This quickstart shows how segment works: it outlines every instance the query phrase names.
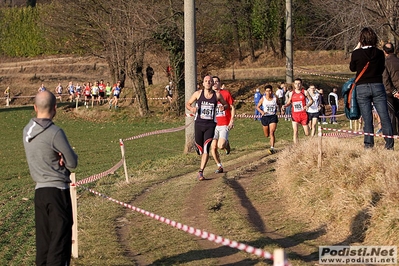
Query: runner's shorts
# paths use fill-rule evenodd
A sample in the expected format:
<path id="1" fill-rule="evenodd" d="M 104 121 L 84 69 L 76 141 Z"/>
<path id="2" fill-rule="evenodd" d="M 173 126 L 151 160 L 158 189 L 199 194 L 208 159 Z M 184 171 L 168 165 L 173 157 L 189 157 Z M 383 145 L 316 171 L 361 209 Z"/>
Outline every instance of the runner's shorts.
<path id="1" fill-rule="evenodd" d="M 292 115 L 292 121 L 296 122 L 302 125 L 307 125 L 308 123 L 308 116 L 307 112 L 293 112 Z"/>
<path id="2" fill-rule="evenodd" d="M 220 138 L 227 140 L 228 140 L 229 130 L 227 125 L 223 125 L 225 126 L 216 126 L 215 131 L 214 137 L 212 138 L 218 140 Z"/>
<path id="3" fill-rule="evenodd" d="M 268 126 L 273 123 L 278 123 L 278 119 L 277 115 L 270 115 L 266 116 L 262 116 L 261 121 L 262 125 L 264 126 Z"/>

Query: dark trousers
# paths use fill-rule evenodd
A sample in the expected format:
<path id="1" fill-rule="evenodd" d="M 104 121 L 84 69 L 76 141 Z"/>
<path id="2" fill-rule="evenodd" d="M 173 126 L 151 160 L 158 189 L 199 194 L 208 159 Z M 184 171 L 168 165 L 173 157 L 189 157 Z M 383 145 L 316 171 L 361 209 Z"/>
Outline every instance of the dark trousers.
<path id="1" fill-rule="evenodd" d="M 36 236 L 36 265 L 56 266 L 61 266 L 70 265 L 72 242 L 72 227 L 73 223 L 72 208 L 70 194 L 70 190 L 66 189 L 62 190 L 54 187 L 48 187 L 44 188 L 35 189 L 35 214 Z"/>
<path id="2" fill-rule="evenodd" d="M 319 111 L 319 117 L 318 122 L 326 122 L 325 113 L 325 106 L 321 106 L 320 110 Z"/>
<path id="3" fill-rule="evenodd" d="M 147 76 L 148 85 L 152 85 L 153 83 L 152 76 Z"/>
<path id="4" fill-rule="evenodd" d="M 384 85 L 381 83 L 368 83 L 356 85 L 356 98 L 358 102 L 364 125 L 364 133 L 369 133 L 373 134 L 374 132 L 373 121 L 372 106 L 372 102 L 380 118 L 382 129 L 383 135 L 389 136 L 393 136 L 393 131 L 391 121 L 388 113 L 387 96 Z M 370 148 L 374 147 L 374 135 L 364 134 L 364 148 Z M 385 149 L 394 149 L 394 139 L 392 138 L 385 137 Z"/>
<path id="5" fill-rule="evenodd" d="M 331 112 L 332 112 L 330 120 L 331 123 L 336 122 L 336 120 L 337 106 L 335 105 L 331 105 Z"/>
<path id="6" fill-rule="evenodd" d="M 393 135 L 398 135 L 398 129 L 399 125 L 398 121 L 399 117 L 399 99 L 393 97 L 391 93 L 387 93 L 387 99 L 389 118 L 390 118 L 393 129 Z"/>

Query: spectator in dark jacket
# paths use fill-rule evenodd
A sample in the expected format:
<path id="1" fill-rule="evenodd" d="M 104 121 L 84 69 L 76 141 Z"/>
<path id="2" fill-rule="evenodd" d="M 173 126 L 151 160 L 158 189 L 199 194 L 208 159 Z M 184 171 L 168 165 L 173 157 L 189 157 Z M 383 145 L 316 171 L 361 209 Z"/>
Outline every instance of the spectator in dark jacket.
<path id="1" fill-rule="evenodd" d="M 374 136 L 369 134 L 374 134 L 372 107 L 373 102 L 381 121 L 382 129 L 384 135 L 389 136 L 393 135 L 392 125 L 388 113 L 387 99 L 385 90 L 382 79 L 382 74 L 385 68 L 385 57 L 383 52 L 377 48 L 378 38 L 375 32 L 371 28 L 367 27 L 361 30 L 358 44 L 354 51 L 352 52 L 350 64 L 350 70 L 356 73 L 356 78 L 360 74 L 366 65 L 369 64 L 367 69 L 357 82 L 356 89 L 356 97 L 364 123 L 364 133 L 370 133 L 364 135 L 364 148 L 374 148 Z M 394 139 L 385 137 L 385 149 L 393 149 L 394 145 Z"/>
<path id="2" fill-rule="evenodd" d="M 390 43 L 386 43 L 383 47 L 385 58 L 385 69 L 383 73 L 383 81 L 387 95 L 388 112 L 392 124 L 393 130 L 393 135 L 398 135 L 398 130 L 399 122 L 398 124 L 399 112 L 399 59 L 394 53 L 394 46 Z"/>

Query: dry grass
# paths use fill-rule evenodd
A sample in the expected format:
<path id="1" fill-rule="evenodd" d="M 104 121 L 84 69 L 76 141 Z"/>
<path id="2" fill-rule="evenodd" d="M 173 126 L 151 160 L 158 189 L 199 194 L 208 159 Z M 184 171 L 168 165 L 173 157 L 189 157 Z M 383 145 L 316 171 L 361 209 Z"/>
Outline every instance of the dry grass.
<path id="1" fill-rule="evenodd" d="M 317 169 L 318 144 L 316 138 L 301 142 L 284 150 L 279 157 L 277 171 L 278 188 L 284 195 L 290 214 L 315 226 L 327 225 L 328 231 L 326 238 L 332 244 L 345 244 L 360 243 L 374 245 L 399 245 L 399 237 L 397 233 L 399 228 L 398 195 L 399 182 L 398 177 L 399 163 L 396 159 L 398 152 L 383 150 L 383 139 L 376 140 L 376 148 L 365 151 L 362 146 L 362 137 L 356 137 L 348 139 L 328 138 L 324 137 L 323 142 L 323 165 L 321 169 Z"/>

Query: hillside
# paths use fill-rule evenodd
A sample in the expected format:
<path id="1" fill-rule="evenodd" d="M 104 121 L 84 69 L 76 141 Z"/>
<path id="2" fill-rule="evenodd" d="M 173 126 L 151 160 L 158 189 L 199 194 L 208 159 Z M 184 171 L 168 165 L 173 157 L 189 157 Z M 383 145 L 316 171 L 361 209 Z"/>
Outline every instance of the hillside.
<path id="1" fill-rule="evenodd" d="M 30 96 L 35 94 L 42 83 L 49 89 L 53 91 L 59 82 L 65 87 L 69 81 L 80 84 L 102 79 L 112 82 L 108 67 L 105 61 L 99 58 L 91 57 L 61 56 L 50 56 L 28 59 L 18 59 L 2 58 L 0 65 L 0 77 L 1 85 L 0 90 L 4 91 L 6 87 L 10 86 L 12 96 Z M 237 62 L 224 69 L 210 69 L 209 72 L 220 77 L 229 87 L 240 98 L 252 98 L 252 89 L 267 82 L 277 84 L 285 79 L 285 59 L 279 59 L 267 54 L 260 53 L 256 62 L 249 62 L 249 58 L 241 62 Z M 300 76 L 310 81 L 314 79 L 319 80 L 326 76 L 330 81 L 326 83 L 318 82 L 328 87 L 340 85 L 343 81 L 341 76 L 348 77 L 348 60 L 343 52 L 337 51 L 333 52 L 323 51 L 305 52 L 297 51 L 295 55 L 295 77 Z M 164 71 L 164 66 L 156 61 L 156 58 L 149 57 L 149 64 L 154 68 L 155 74 L 153 78 L 154 84 L 148 91 L 148 97 L 163 97 L 163 88 L 168 81 Z M 20 98 L 12 100 L 14 104 L 18 105 L 30 103 L 32 98 Z M 128 79 L 125 87 L 132 87 Z"/>
<path id="2" fill-rule="evenodd" d="M 341 139 L 323 137 L 322 168 L 317 168 L 318 138 L 303 138 L 298 145 L 291 145 L 292 133 L 291 123 L 282 119 L 278 127 L 277 154 L 270 155 L 263 149 L 268 141 L 263 137 L 259 123 L 249 119 L 240 119 L 229 137 L 234 146 L 231 155 L 221 154 L 225 170 L 222 175 L 213 172 L 215 166 L 211 160 L 205 172 L 208 182 L 194 182 L 199 158 L 193 154 L 168 160 L 169 154 L 178 150 L 172 135 L 155 136 L 146 143 L 144 138 L 129 147 L 128 165 L 132 180 L 128 186 L 113 174 L 92 186 L 117 199 L 197 228 L 270 251 L 277 247 L 284 247 L 292 265 L 317 265 L 319 245 L 397 245 L 398 212 L 392 211 L 398 208 L 396 161 L 396 151 L 385 151 L 380 137 L 373 152 L 364 152 L 361 137 Z M 183 233 L 125 209 L 120 209 L 105 200 L 80 190 L 79 206 L 80 254 L 71 265 L 268 265 L 269 261 Z M 119 146 L 116 136 L 141 134 L 155 129 L 142 130 L 138 127 L 148 123 L 133 123 L 140 120 L 131 119 L 132 109 L 124 108 L 119 112 L 111 112 L 105 107 L 108 116 L 99 115 L 99 109 L 81 109 L 77 112 L 60 112 L 56 121 L 65 127 L 80 156 L 79 180 L 106 167 L 101 160 L 114 161 L 114 143 L 119 154 Z M 71 79 L 98 79 L 107 72 L 106 66 L 96 59 L 66 57 L 2 62 L 2 78 L 16 81 L 21 85 L 20 94 L 35 93 L 40 82 L 53 84 Z M 253 88 L 268 82 L 275 84 L 283 79 L 279 70 L 273 77 L 271 69 L 284 69 L 277 64 L 258 72 L 260 65 L 244 63 L 234 69 L 247 75 L 234 81 L 228 78 L 229 68 L 218 72 L 237 99 L 251 100 Z M 27 178 L 26 163 L 18 158 L 21 126 L 12 124 L 3 128 L 3 136 L 9 136 L 4 149 L 3 162 L 11 159 L 3 169 L 18 172 L 18 178 L 8 178 L 3 184 L 20 181 L 20 169 L 24 169 Z M 319 61 L 333 63 L 328 56 L 313 60 L 312 54 L 308 54 L 309 64 L 300 68 L 334 76 L 345 75 L 346 60 L 333 65 L 315 65 Z M 13 122 L 25 120 L 30 114 L 31 107 L 23 108 L 2 108 L 4 121 Z M 301 74 L 307 82 L 318 82 L 325 85 L 342 82 L 338 79 Z M 4 202 L 18 204 L 19 209 L 24 207 L 18 200 L 22 195 L 20 187 L 15 186 L 15 195 L 5 194 Z M 147 90 L 150 97 L 163 95 L 163 77 Z M 82 138 L 82 129 L 88 134 L 100 132 L 108 137 L 100 146 L 97 138 Z M 253 105 L 237 102 L 238 115 L 252 111 Z M 90 115 L 95 122 L 84 125 L 80 119 L 75 119 L 77 114 Z M 25 254 L 19 251 L 5 260 L 20 256 L 32 258 L 34 253 Z M 347 120 L 342 118 L 339 125 L 328 125 L 335 128 L 348 128 Z M 23 112 L 13 112 L 18 109 L 25 110 L 23 119 L 14 119 Z M 18 70 L 21 66 L 25 77 L 18 79 Z M 4 252 L 21 244 L 6 245 Z M 157 128 L 160 123 L 161 118 L 152 118 Z M 31 179 L 22 178 L 31 189 Z M 21 227 L 5 226 L 19 232 Z M 5 219 L 10 223 L 21 219 Z M 158 101 L 150 101 L 153 108 Z M 11 212 L 13 208 L 3 205 Z M 28 76 L 37 76 L 32 81 Z"/>

